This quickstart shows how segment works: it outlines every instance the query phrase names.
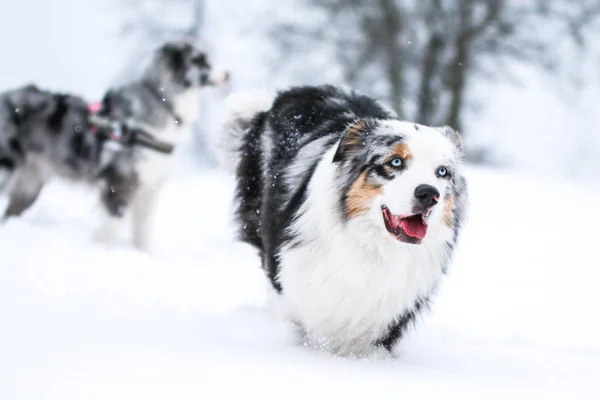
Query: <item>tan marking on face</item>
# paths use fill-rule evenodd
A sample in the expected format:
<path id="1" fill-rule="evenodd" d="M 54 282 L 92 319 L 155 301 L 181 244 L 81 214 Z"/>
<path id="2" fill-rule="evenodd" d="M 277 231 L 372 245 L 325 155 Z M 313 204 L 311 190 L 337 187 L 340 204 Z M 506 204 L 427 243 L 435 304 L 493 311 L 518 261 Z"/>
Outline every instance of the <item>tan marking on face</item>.
<path id="1" fill-rule="evenodd" d="M 404 143 L 400 143 L 402 144 L 397 145 L 394 150 L 394 155 L 400 156 L 403 160 L 408 160 L 412 158 L 412 154 L 410 149 L 408 145 Z"/>
<path id="2" fill-rule="evenodd" d="M 400 143 L 402 144 L 399 144 L 395 147 L 393 152 L 387 157 L 386 162 L 386 163 L 390 161 L 392 159 L 396 157 L 400 157 L 403 161 L 410 160 L 412 157 L 412 153 L 408 145 L 404 143 Z"/>
<path id="3" fill-rule="evenodd" d="M 451 194 L 445 197 L 444 212 L 444 220 L 446 224 L 450 227 L 452 227 L 454 223 L 454 196 Z"/>
<path id="4" fill-rule="evenodd" d="M 371 183 L 367 181 L 367 173 L 363 172 L 353 184 L 348 192 L 346 199 L 346 209 L 348 217 L 353 218 L 362 215 L 368 211 L 375 197 L 382 194 L 383 190 L 382 186 Z"/>

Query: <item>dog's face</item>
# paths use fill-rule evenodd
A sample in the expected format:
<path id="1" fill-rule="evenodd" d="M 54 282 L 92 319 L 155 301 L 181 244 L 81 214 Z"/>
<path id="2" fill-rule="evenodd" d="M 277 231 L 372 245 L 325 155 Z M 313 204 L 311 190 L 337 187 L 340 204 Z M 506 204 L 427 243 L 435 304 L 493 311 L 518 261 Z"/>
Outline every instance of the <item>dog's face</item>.
<path id="1" fill-rule="evenodd" d="M 182 41 L 180 42 L 168 42 L 158 49 L 156 56 L 156 62 L 167 70 L 174 82 L 184 88 L 190 88 L 208 86 L 218 86 L 226 84 L 230 75 L 226 72 L 214 72 L 207 55 L 188 42 Z"/>
<path id="2" fill-rule="evenodd" d="M 359 120 L 348 127 L 337 149 L 334 160 L 338 165 L 338 173 L 343 185 L 341 189 L 341 206 L 345 220 L 356 219 L 384 232 L 391 240 L 411 244 L 419 244 L 426 239 L 428 231 L 433 228 L 453 228 L 455 186 L 459 174 L 462 152 L 458 133 L 447 127 L 435 128 L 394 120 Z"/>

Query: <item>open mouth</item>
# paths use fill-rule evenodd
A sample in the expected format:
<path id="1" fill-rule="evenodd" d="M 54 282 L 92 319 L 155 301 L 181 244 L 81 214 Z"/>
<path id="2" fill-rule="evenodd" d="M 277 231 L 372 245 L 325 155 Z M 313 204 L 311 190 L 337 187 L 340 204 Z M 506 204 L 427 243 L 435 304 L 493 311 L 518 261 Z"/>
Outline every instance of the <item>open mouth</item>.
<path id="1" fill-rule="evenodd" d="M 412 244 L 420 244 L 423 238 L 426 236 L 428 227 L 427 220 L 428 214 L 420 213 L 403 217 L 393 214 L 384 204 L 381 208 L 385 226 L 388 231 L 399 241 Z"/>

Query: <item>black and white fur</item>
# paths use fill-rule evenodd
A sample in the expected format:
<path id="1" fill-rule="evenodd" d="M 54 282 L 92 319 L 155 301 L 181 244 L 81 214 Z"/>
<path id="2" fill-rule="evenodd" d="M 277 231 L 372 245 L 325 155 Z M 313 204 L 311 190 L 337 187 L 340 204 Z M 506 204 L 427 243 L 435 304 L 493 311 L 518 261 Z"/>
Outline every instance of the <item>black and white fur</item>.
<path id="1" fill-rule="evenodd" d="M 180 143 L 191 130 L 191 125 L 197 118 L 199 111 L 199 90 L 205 87 L 225 84 L 229 76 L 226 72 L 215 73 L 209 63 L 207 55 L 186 41 L 171 41 L 158 48 L 148 68 L 139 80 L 109 90 L 105 96 L 98 116 L 109 121 L 123 121 L 130 125 L 138 127 L 153 135 L 156 139 L 176 145 Z M 172 156 L 140 147 L 134 149 L 134 155 L 124 154 L 125 157 L 133 157 L 137 177 L 135 193 L 132 200 L 131 214 L 133 225 L 133 243 L 139 250 L 150 251 L 151 220 L 156 208 L 158 197 L 163 186 L 171 175 L 174 160 Z M 112 243 L 117 237 L 123 220 L 121 215 L 109 214 L 107 219 L 96 234 L 96 238 L 107 243 Z"/>
<path id="2" fill-rule="evenodd" d="M 236 213 L 240 239 L 258 248 L 264 269 L 283 303 L 289 318 L 301 328 L 307 340 L 337 354 L 363 356 L 384 349 L 394 353 L 395 344 L 407 328 L 426 307 L 449 264 L 463 221 L 467 200 L 467 190 L 461 164 L 462 151 L 458 134 L 448 127 L 434 128 L 398 120 L 394 114 L 372 98 L 330 86 L 292 88 L 278 94 L 273 100 L 260 95 L 235 95 L 229 100 L 230 114 L 224 124 L 223 143 L 230 143 L 222 157 L 236 173 Z M 382 214 L 383 206 L 398 215 L 411 215 L 422 204 L 415 198 L 416 188 L 424 185 L 438 191 L 439 202 L 423 209 L 428 225 L 428 233 L 419 244 L 403 242 L 386 228 Z M 396 149 L 410 149 L 402 168 L 393 168 L 388 164 Z M 448 175 L 437 176 L 441 165 L 448 169 Z"/>

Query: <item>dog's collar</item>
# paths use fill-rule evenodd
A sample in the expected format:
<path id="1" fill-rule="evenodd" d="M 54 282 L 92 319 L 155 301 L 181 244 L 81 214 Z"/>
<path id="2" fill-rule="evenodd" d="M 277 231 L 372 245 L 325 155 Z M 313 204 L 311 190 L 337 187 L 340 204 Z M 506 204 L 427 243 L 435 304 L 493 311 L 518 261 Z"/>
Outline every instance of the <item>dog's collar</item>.
<path id="1" fill-rule="evenodd" d="M 171 102 L 166 99 L 157 89 L 151 82 L 145 81 L 143 85 L 159 102 L 168 113 L 173 117 L 176 124 L 181 125 L 183 122 L 182 118 L 177 114 Z"/>

